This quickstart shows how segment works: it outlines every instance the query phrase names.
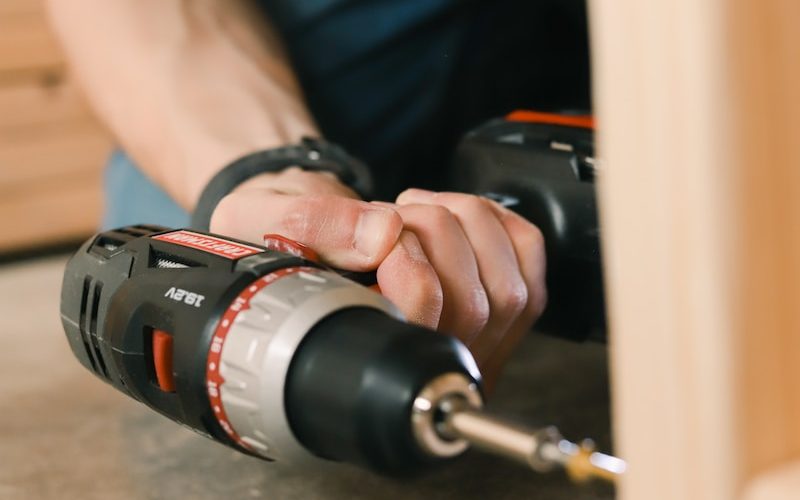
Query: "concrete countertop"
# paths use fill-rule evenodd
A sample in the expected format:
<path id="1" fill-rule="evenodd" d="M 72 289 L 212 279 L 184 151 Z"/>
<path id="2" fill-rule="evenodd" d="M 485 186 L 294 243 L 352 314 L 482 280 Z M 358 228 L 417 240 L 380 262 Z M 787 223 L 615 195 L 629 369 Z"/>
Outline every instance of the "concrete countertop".
<path id="1" fill-rule="evenodd" d="M 453 463 L 420 477 L 400 480 L 381 477 L 346 465 L 335 464 L 312 470 L 297 470 L 284 464 L 263 462 L 225 448 L 177 425 L 115 391 L 85 370 L 72 356 L 59 324 L 58 301 L 64 256 L 0 266 L 0 499 L 249 499 L 451 499 L 613 499 L 613 490 L 606 485 L 573 486 L 561 472 L 541 476 L 503 460 L 472 451 Z M 586 436 L 596 439 L 601 450 L 609 450 L 608 392 L 605 347 L 597 344 L 578 344 L 532 335 L 517 353 L 489 405 L 494 411 L 535 424 L 557 424 L 568 439 L 578 440 Z"/>

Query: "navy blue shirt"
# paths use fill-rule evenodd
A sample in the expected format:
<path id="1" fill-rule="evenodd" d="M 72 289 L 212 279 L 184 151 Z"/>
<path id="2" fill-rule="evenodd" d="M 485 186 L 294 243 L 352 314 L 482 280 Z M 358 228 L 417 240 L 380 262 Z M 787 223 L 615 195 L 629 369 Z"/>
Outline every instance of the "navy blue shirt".
<path id="1" fill-rule="evenodd" d="M 381 197 L 390 198 L 409 185 L 439 188 L 440 174 L 458 136 L 483 121 L 521 107 L 550 110 L 569 109 L 589 109 L 588 50 L 585 8 L 583 0 L 501 0 L 487 1 L 439 0 L 261 0 L 263 6 L 283 36 L 311 108 L 325 136 L 364 158 L 376 170 Z"/>

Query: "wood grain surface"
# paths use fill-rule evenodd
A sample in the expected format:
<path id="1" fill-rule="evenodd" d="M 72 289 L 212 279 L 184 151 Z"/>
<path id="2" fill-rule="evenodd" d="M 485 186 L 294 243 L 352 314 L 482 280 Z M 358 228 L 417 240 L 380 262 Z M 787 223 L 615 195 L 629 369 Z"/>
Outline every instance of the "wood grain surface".
<path id="1" fill-rule="evenodd" d="M 629 461 L 629 472 L 621 483 L 620 498 L 627 500 L 728 500 L 746 498 L 785 500 L 800 498 L 798 469 L 790 465 L 800 459 L 800 198 L 800 100 L 796 99 L 800 82 L 800 3 L 793 0 L 661 0 L 653 2 L 602 0 L 590 2 L 600 151 L 606 166 L 599 179 L 605 266 L 610 307 L 614 422 L 620 454 Z"/>
<path id="2" fill-rule="evenodd" d="M 0 5 L 0 254 L 81 239 L 93 233 L 98 225 L 102 207 L 101 194 L 102 166 L 111 146 L 110 139 L 88 110 L 69 74 L 56 42 L 50 32 L 41 0 L 1 0 Z"/>

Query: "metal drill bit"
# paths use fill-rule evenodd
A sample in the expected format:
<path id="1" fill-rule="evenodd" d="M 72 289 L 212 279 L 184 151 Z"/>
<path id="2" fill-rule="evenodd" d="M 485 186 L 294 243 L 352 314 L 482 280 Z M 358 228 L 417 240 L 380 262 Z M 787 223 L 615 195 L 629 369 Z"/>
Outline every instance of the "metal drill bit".
<path id="1" fill-rule="evenodd" d="M 537 472 L 547 472 L 558 466 L 563 467 L 571 478 L 578 482 L 596 478 L 613 482 L 626 470 L 626 463 L 619 458 L 595 451 L 592 441 L 586 441 L 580 445 L 564 439 L 555 427 L 532 429 L 504 421 L 456 401 L 440 405 L 444 415 L 440 431 L 450 437 L 463 439 L 480 449 L 506 457 L 526 465 Z"/>

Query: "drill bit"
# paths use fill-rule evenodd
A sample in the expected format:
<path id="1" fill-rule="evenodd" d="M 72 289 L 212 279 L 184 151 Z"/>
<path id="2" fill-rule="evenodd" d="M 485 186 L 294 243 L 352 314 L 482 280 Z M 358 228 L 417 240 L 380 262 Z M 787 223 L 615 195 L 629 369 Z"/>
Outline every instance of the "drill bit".
<path id="1" fill-rule="evenodd" d="M 557 428 L 551 426 L 538 429 L 533 429 L 501 420 L 466 404 L 462 398 L 443 400 L 440 405 L 443 416 L 438 429 L 440 433 L 452 439 L 464 439 L 479 449 L 509 458 L 525 465 L 538 472 L 548 472 L 557 467 L 563 467 L 573 481 L 582 482 L 591 479 L 600 479 L 614 483 L 618 477 L 625 472 L 626 463 L 619 458 L 595 451 L 593 442 L 587 440 L 579 445 L 563 438 Z"/>

